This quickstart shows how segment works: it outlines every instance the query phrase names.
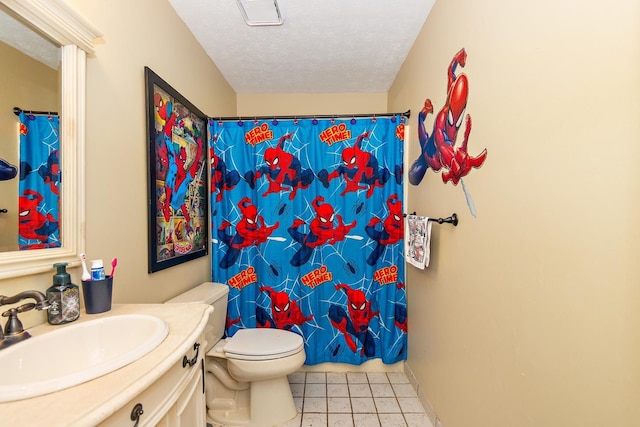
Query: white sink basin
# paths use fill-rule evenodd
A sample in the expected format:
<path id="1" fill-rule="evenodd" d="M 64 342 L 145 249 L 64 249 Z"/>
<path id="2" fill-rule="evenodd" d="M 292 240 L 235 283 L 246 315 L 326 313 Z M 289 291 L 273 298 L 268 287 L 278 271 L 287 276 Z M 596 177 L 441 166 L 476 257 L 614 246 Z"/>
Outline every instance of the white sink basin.
<path id="1" fill-rule="evenodd" d="M 165 321 L 155 316 L 140 314 L 124 314 L 68 325 L 42 335 L 32 337 L 0 351 L 0 402 L 14 401 L 46 394 L 77 385 L 109 373 L 137 360 L 158 346 L 167 336 L 169 328 Z"/>

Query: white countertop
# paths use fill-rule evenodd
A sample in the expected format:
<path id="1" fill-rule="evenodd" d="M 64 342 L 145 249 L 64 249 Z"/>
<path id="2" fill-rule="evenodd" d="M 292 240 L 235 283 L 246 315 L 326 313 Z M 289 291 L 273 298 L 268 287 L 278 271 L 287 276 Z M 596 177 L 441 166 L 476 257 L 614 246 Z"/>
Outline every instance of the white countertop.
<path id="1" fill-rule="evenodd" d="M 117 411 L 158 379 L 186 354 L 191 354 L 195 343 L 202 332 L 213 308 L 207 304 L 177 303 L 173 304 L 115 304 L 109 312 L 97 314 L 87 314 L 83 312 L 78 320 L 67 325 L 114 315 L 137 313 L 153 315 L 165 320 L 169 327 L 169 334 L 156 348 L 138 360 L 111 373 L 79 385 L 53 393 L 13 402 L 0 403 L 0 425 L 5 426 L 45 426 L 50 427 L 95 426 Z M 28 330 L 33 337 L 65 326 L 55 326 L 44 323 Z M 55 348 L 42 361 L 55 369 Z"/>

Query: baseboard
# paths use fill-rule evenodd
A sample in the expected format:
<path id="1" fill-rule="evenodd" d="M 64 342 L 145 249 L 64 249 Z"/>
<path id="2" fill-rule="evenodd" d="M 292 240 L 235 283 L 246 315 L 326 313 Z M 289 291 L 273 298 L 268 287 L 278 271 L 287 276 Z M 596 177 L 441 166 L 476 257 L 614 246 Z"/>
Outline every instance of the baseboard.
<path id="1" fill-rule="evenodd" d="M 437 426 L 437 417 L 436 413 L 425 394 L 423 389 L 418 382 L 414 374 L 407 363 L 404 363 L 404 372 L 408 379 L 412 385 L 425 409 L 427 415 L 433 426 Z"/>

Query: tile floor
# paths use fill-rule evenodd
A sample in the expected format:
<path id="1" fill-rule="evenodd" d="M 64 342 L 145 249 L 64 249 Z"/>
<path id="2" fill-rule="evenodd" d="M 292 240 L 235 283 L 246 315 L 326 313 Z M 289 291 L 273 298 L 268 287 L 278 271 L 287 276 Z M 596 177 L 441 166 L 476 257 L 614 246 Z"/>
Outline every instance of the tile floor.
<path id="1" fill-rule="evenodd" d="M 426 414 L 424 408 L 404 373 L 400 372 L 376 373 L 331 373 L 297 372 L 289 375 L 289 381 L 299 414 L 296 418 L 277 427 L 433 427 Z"/>

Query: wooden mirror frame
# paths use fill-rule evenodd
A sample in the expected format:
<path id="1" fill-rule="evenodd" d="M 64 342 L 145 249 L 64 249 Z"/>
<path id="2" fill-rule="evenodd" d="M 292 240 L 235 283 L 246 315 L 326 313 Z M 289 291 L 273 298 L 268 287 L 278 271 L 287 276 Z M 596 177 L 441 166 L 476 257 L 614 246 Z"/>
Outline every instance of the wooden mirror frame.
<path id="1" fill-rule="evenodd" d="M 61 193 L 62 214 L 60 223 L 62 247 L 0 253 L 0 279 L 34 274 L 50 271 L 54 263 L 65 262 L 73 266 L 79 264 L 79 253 L 84 252 L 85 232 L 85 140 L 86 54 L 94 53 L 93 40 L 101 36 L 98 30 L 87 20 L 63 0 L 0 0 L 0 2 L 22 19 L 24 23 L 40 32 L 61 47 L 61 70 L 60 155 L 61 172 L 63 177 L 63 185 Z"/>

